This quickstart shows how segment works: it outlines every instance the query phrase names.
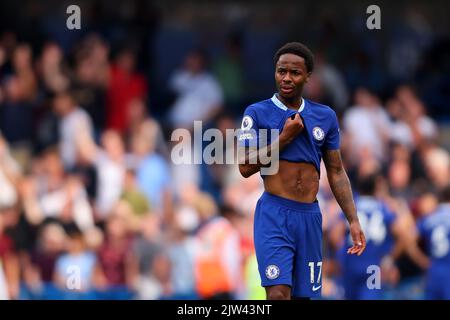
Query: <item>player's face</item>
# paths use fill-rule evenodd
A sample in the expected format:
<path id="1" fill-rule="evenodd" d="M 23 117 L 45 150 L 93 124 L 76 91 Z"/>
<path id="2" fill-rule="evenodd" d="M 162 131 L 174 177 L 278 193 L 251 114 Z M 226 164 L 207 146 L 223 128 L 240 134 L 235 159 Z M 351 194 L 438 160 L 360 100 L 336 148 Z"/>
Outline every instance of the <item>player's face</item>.
<path id="1" fill-rule="evenodd" d="M 285 98 L 290 99 L 300 97 L 303 89 L 304 84 L 308 81 L 309 75 L 305 63 L 304 58 L 298 56 L 294 54 L 284 54 L 280 56 L 275 69 L 275 79 L 279 95 Z"/>

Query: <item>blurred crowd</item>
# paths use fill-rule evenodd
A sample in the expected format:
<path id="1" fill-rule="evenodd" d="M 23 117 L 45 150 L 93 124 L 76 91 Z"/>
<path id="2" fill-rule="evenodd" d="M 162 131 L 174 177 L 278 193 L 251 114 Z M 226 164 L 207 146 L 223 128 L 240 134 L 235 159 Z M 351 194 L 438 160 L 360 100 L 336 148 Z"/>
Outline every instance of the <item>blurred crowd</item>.
<path id="1" fill-rule="evenodd" d="M 171 133 L 176 127 L 193 131 L 193 120 L 203 120 L 203 129 L 216 128 L 223 132 L 240 126 L 241 114 L 247 105 L 239 41 L 232 37 L 221 54 L 212 59 L 200 48 L 192 50 L 183 58 L 164 84 L 166 106 L 151 105 L 152 90 L 148 76 L 139 69 L 139 54 L 134 46 L 126 45 L 112 49 L 108 40 L 95 33 L 84 35 L 69 53 L 55 41 L 45 42 L 37 52 L 30 43 L 20 41 L 14 32 L 3 32 L 0 39 L 0 297 L 14 299 L 264 299 L 266 294 L 260 285 L 253 245 L 253 214 L 256 203 L 263 190 L 262 181 L 257 174 L 244 180 L 234 164 L 173 164 L 170 157 L 172 148 L 181 141 L 171 141 Z M 351 70 L 345 74 L 318 52 L 316 59 L 317 66 L 304 95 L 318 102 L 330 102 L 340 117 L 342 156 L 352 183 L 362 176 L 381 171 L 377 195 L 387 203 L 395 214 L 404 217 L 412 233 L 417 220 L 435 210 L 438 203 L 437 194 L 450 184 L 450 155 L 439 143 L 441 129 L 435 120 L 429 116 L 426 104 L 412 85 L 402 83 L 383 96 L 368 86 L 351 85 Z M 319 199 L 324 219 L 324 244 L 323 297 L 339 299 L 344 297 L 338 280 L 340 270 L 334 255 L 337 249 L 333 236 L 334 221 L 341 212 L 326 181 L 326 175 L 322 175 Z M 423 298 L 423 271 L 401 250 L 386 280 L 390 289 L 386 294 L 390 298 Z"/>
<path id="2" fill-rule="evenodd" d="M 242 182 L 235 167 L 188 165 L 175 166 L 170 159 L 171 144 L 159 123 L 165 123 L 169 128 L 188 127 L 195 120 L 219 119 L 217 126 L 222 130 L 235 127 L 235 118 L 228 116 L 217 116 L 223 105 L 224 92 L 216 78 L 205 70 L 203 53 L 195 50 L 187 56 L 183 66 L 172 77 L 169 85 L 176 97 L 167 120 L 158 121 L 148 114 L 148 84 L 146 78 L 136 70 L 136 54 L 131 47 L 120 48 L 111 58 L 108 45 L 99 35 L 88 35 L 77 47 L 72 66 L 67 60 L 60 46 L 54 42 L 47 43 L 39 56 L 35 56 L 29 44 L 14 42 L 14 34 L 3 34 L 0 44 L 0 119 L 1 125 L 0 168 L 0 252 L 2 271 L 2 293 L 13 299 L 46 299 L 71 298 L 116 299 L 209 298 L 214 297 L 233 298 L 245 296 L 244 273 L 246 258 L 252 253 L 251 228 L 252 203 L 260 187 L 258 178 Z M 212 188 L 201 186 L 200 175 L 209 175 Z M 241 195 L 253 199 L 247 202 Z"/>

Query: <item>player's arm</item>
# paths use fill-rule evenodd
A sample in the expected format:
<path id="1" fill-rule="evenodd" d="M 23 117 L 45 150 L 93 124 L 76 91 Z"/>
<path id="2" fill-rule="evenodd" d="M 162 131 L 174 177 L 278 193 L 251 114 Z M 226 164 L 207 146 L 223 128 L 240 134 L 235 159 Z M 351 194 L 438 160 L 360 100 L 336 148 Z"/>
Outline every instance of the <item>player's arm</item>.
<path id="1" fill-rule="evenodd" d="M 251 147 L 241 148 L 241 152 L 239 152 L 239 170 L 242 176 L 246 178 L 259 171 L 262 167 L 270 165 L 270 163 L 262 163 L 259 154 L 265 155 L 270 158 L 272 158 L 272 154 L 277 154 L 287 146 L 304 128 L 303 122 L 299 114 L 297 113 L 286 120 L 286 122 L 280 135 L 271 144 L 261 148 Z"/>
<path id="2" fill-rule="evenodd" d="M 263 165 L 263 164 L 258 161 L 258 149 L 254 147 L 248 148 L 241 148 L 239 154 L 244 154 L 239 159 L 239 171 L 243 177 L 247 178 L 254 174 L 258 172 Z M 272 152 L 272 148 L 273 142 L 271 146 L 267 146 L 267 152 Z M 256 159 L 256 161 L 251 161 L 250 159 Z M 252 162 L 257 162 L 253 164 Z M 265 154 L 269 155 L 268 153 Z"/>
<path id="3" fill-rule="evenodd" d="M 396 220 L 392 223 L 391 230 L 398 243 L 400 248 L 400 252 L 392 253 L 389 256 L 395 259 L 399 254 L 399 253 L 404 250 L 414 263 L 424 270 L 426 270 L 429 266 L 430 262 L 427 256 L 422 251 L 419 247 L 418 242 L 418 235 L 415 224 L 411 216 L 403 214 L 403 215 L 398 216 Z"/>
<path id="4" fill-rule="evenodd" d="M 240 150 L 239 157 L 239 171 L 243 177 L 247 178 L 261 170 L 261 167 L 269 166 L 272 160 L 272 154 L 278 154 L 280 150 L 284 147 L 284 142 L 283 144 L 278 137 L 272 144 L 259 149 L 255 147 L 243 148 Z M 259 156 L 260 154 L 264 155 L 271 160 L 267 163 L 263 163 Z"/>
<path id="5" fill-rule="evenodd" d="M 354 245 L 350 248 L 347 253 L 361 255 L 366 246 L 366 242 L 365 237 L 359 222 L 349 179 L 343 165 L 339 149 L 334 150 L 325 150 L 323 158 L 326 167 L 328 180 L 332 191 L 337 201 L 345 215 L 350 227 L 350 231 Z"/>

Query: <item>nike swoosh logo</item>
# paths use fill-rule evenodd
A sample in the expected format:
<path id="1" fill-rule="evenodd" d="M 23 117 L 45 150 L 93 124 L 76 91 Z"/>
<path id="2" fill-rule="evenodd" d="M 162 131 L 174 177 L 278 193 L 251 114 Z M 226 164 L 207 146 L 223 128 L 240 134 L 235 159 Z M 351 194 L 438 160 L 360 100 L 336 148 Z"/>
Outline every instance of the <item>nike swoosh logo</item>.
<path id="1" fill-rule="evenodd" d="M 317 287 L 313 286 L 312 289 L 314 291 L 316 291 L 320 289 L 321 287 L 321 285 Z"/>

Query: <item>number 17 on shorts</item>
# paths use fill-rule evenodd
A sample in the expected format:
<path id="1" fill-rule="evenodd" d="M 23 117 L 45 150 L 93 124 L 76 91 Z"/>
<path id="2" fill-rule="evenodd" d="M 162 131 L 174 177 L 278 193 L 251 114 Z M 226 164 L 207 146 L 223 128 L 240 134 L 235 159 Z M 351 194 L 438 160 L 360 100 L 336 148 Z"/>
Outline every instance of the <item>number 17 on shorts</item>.
<path id="1" fill-rule="evenodd" d="M 315 292 L 321 289 L 322 285 L 321 283 L 322 271 L 322 261 L 318 261 L 320 262 L 309 262 L 308 265 L 310 273 L 310 279 L 311 289 L 314 293 Z"/>

